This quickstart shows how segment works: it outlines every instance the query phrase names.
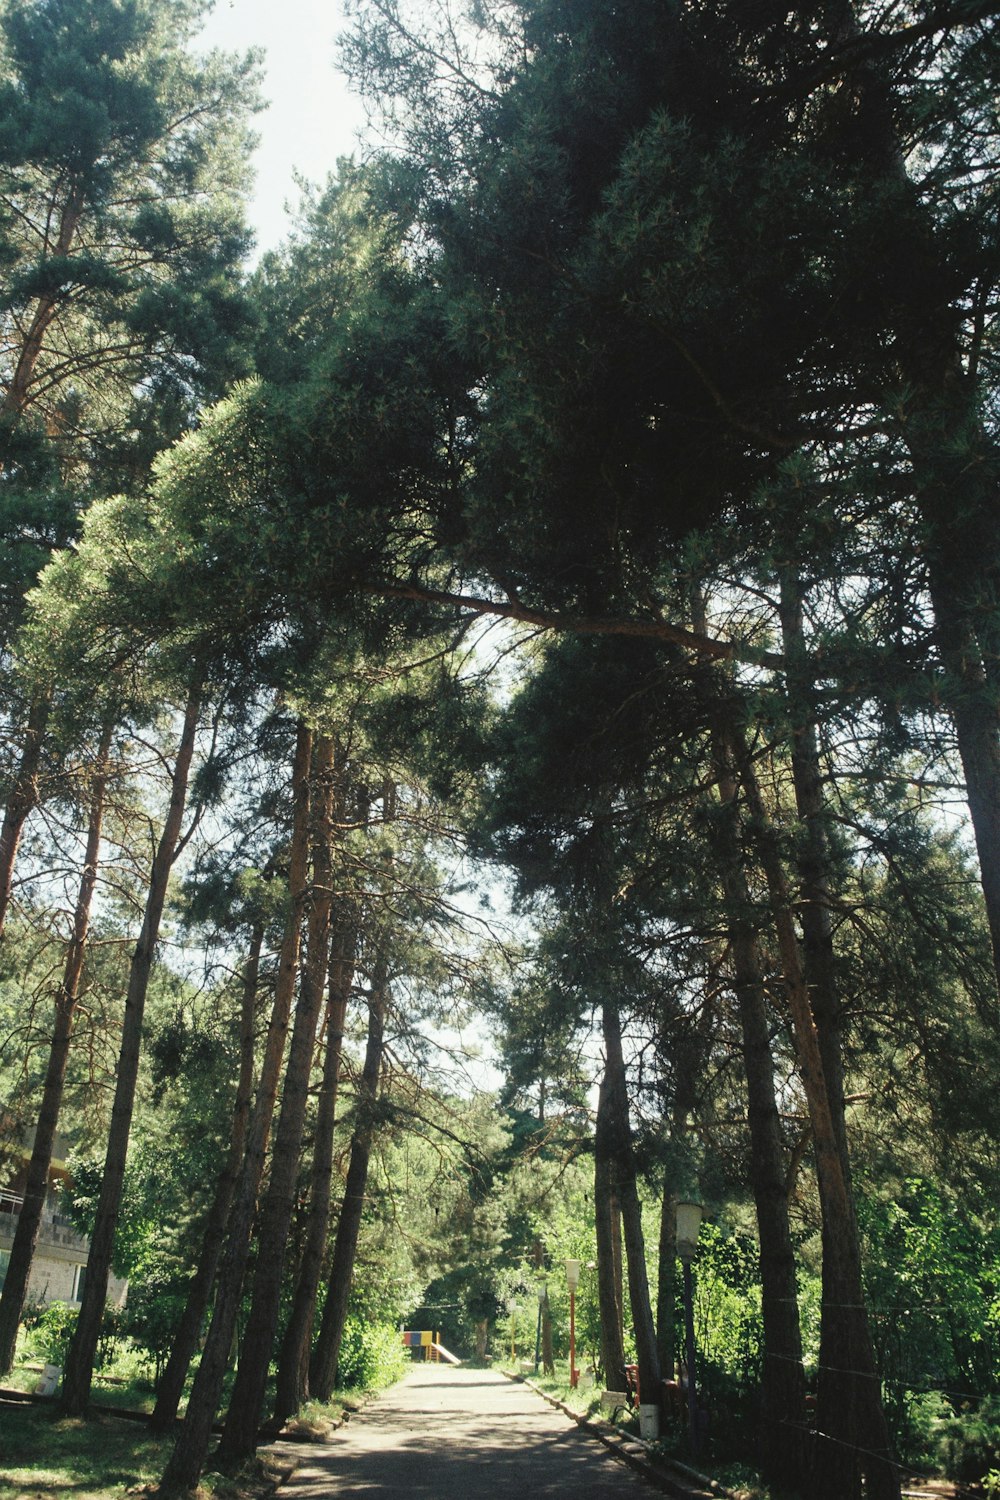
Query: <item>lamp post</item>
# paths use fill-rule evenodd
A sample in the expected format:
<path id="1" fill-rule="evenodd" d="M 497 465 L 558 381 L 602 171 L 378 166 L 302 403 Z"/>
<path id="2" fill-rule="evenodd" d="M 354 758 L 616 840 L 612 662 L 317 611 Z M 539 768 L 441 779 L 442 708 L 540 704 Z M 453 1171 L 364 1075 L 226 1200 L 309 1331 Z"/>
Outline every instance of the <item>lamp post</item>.
<path id="1" fill-rule="evenodd" d="M 543 1314 L 547 1296 L 547 1279 L 543 1275 L 537 1279 L 537 1314 L 536 1335 L 534 1359 L 534 1371 L 537 1376 L 541 1357 L 541 1339 Z"/>
<path id="2" fill-rule="evenodd" d="M 572 1390 L 577 1387 L 578 1375 L 575 1364 L 575 1297 L 580 1278 L 581 1260 L 568 1258 L 565 1262 L 566 1277 L 570 1296 L 570 1386 Z"/>
<path id="3" fill-rule="evenodd" d="M 695 1346 L 693 1304 L 693 1283 L 692 1262 L 697 1252 L 697 1244 L 703 1206 L 692 1202 L 678 1202 L 676 1206 L 676 1250 L 682 1262 L 685 1318 L 689 1424 L 692 1455 L 698 1456 L 698 1440 L 697 1401 L 695 1379 Z"/>

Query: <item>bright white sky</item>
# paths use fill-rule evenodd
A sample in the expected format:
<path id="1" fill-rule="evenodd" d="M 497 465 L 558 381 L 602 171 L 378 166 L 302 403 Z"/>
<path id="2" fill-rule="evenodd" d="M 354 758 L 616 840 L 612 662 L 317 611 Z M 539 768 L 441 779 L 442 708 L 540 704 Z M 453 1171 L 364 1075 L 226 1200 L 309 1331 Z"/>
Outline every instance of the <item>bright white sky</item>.
<path id="1" fill-rule="evenodd" d="M 215 0 L 215 7 L 195 45 L 200 52 L 216 47 L 241 52 L 252 46 L 266 50 L 263 94 L 271 106 L 256 118 L 254 127 L 261 139 L 255 158 L 258 185 L 248 213 L 258 239 L 258 252 L 274 247 L 288 232 L 285 204 L 295 207 L 299 196 L 292 175 L 297 172 L 314 182 L 323 182 L 339 157 L 357 151 L 357 135 L 364 122 L 363 107 L 335 69 L 335 38 L 345 23 L 338 0 Z"/>

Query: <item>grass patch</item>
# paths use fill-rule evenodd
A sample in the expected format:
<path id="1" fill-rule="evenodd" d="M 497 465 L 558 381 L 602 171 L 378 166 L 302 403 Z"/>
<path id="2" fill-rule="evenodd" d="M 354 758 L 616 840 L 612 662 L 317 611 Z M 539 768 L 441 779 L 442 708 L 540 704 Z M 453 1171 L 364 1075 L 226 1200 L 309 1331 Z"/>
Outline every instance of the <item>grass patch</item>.
<path id="1" fill-rule="evenodd" d="M 172 1448 L 172 1437 L 151 1433 L 144 1425 L 101 1414 L 85 1419 L 61 1417 L 50 1406 L 4 1406 L 0 1426 L 0 1500 L 121 1500 L 128 1494 L 153 1495 Z M 264 1500 L 287 1475 L 289 1468 L 262 1452 L 235 1476 L 207 1472 L 196 1494 L 199 1500 Z"/>
<path id="2" fill-rule="evenodd" d="M 555 1398 L 574 1411 L 589 1415 L 600 1410 L 601 1388 L 595 1384 L 570 1388 L 568 1366 L 556 1360 L 554 1375 L 546 1375 L 541 1372 L 527 1374 L 525 1378 L 529 1379 L 538 1389 Z M 507 1373 L 520 1373 L 511 1371 Z"/>
<path id="3" fill-rule="evenodd" d="M 308 1401 L 296 1414 L 289 1418 L 283 1431 L 297 1438 L 320 1442 L 326 1441 L 343 1421 L 345 1413 L 359 1410 L 363 1404 L 359 1400 L 334 1396 L 330 1403 L 321 1403 L 317 1401 Z"/>
<path id="4" fill-rule="evenodd" d="M 128 1489 L 157 1481 L 169 1451 L 169 1438 L 151 1435 L 143 1425 L 101 1416 L 85 1419 L 61 1417 L 50 1407 L 4 1406 L 0 1436 L 0 1500 L 52 1500 L 65 1495 L 77 1500 L 118 1500 Z"/>
<path id="5" fill-rule="evenodd" d="M 7 1388 L 26 1393 L 35 1393 L 42 1379 L 44 1367 L 40 1364 L 27 1364 L 23 1363 L 15 1366 L 13 1370 L 3 1377 L 3 1385 Z"/>

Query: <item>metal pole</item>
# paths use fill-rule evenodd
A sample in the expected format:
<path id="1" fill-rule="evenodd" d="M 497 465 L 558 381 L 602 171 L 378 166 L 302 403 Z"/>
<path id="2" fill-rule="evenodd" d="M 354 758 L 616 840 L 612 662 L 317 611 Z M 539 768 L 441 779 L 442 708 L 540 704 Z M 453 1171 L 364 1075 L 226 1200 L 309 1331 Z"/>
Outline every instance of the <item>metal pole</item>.
<path id="1" fill-rule="evenodd" d="M 682 1261 L 686 1335 L 686 1350 L 689 1424 L 692 1456 L 698 1457 L 698 1421 L 695 1376 L 695 1342 L 693 1304 L 693 1277 L 690 1257 Z"/>
<path id="2" fill-rule="evenodd" d="M 575 1389 L 577 1385 L 577 1373 L 575 1365 L 575 1290 L 570 1290 L 570 1389 Z"/>
<path id="3" fill-rule="evenodd" d="M 534 1370 L 536 1375 L 538 1374 L 541 1356 L 541 1337 L 543 1300 L 539 1295 L 538 1302 L 535 1348 L 534 1355 Z"/>

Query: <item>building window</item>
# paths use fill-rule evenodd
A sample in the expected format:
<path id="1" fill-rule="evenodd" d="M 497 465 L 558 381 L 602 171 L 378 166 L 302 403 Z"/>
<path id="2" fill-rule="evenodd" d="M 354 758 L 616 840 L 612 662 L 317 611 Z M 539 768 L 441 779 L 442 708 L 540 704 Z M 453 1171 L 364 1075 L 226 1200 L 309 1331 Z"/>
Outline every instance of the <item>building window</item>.
<path id="1" fill-rule="evenodd" d="M 79 1265 L 74 1268 L 73 1283 L 71 1298 L 72 1301 L 78 1303 L 82 1301 L 85 1286 L 86 1272 L 86 1265 Z"/>

